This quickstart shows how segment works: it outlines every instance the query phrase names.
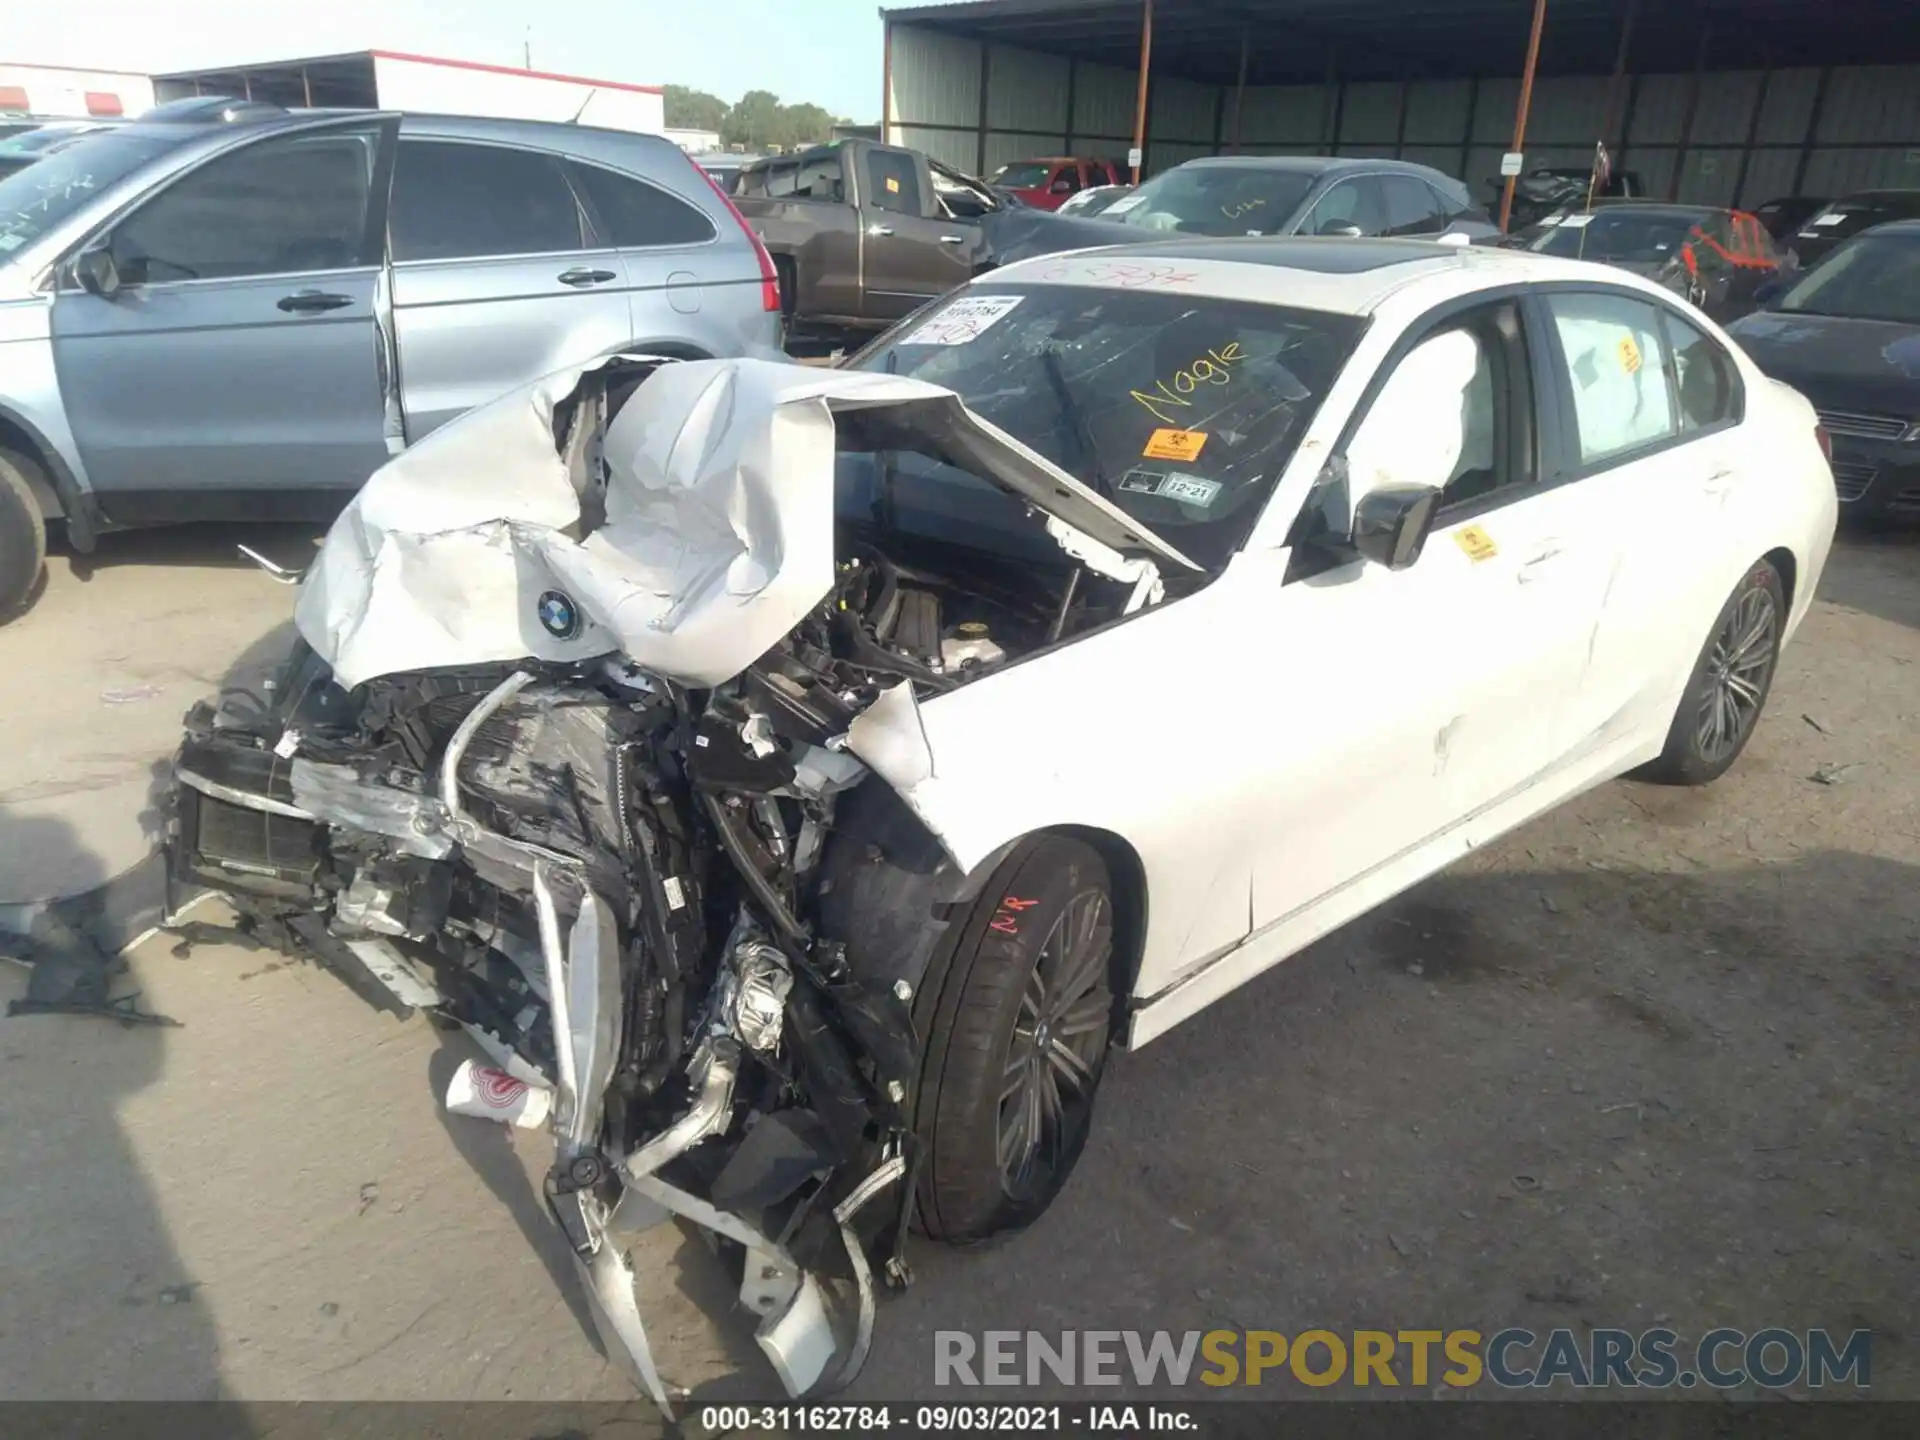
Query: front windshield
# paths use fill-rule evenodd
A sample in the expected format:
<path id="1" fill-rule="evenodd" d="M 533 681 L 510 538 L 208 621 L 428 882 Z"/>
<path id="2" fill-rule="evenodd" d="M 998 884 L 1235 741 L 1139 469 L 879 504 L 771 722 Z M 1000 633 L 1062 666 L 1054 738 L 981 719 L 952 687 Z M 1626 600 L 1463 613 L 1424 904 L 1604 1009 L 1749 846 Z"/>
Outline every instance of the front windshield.
<path id="1" fill-rule="evenodd" d="M 1022 162 L 1003 167 L 993 178 L 993 182 L 1009 188 L 1036 188 L 1046 184 L 1051 173 L 1051 167 L 1045 163 L 1033 162 Z"/>
<path id="2" fill-rule="evenodd" d="M 1082 481 L 1201 565 L 1217 569 L 1241 544 L 1359 335 L 1362 321 L 1351 316 L 1137 289 L 1002 284 L 972 287 L 924 312 L 856 357 L 854 368 L 899 373 L 954 390 L 972 410 Z"/>
<path id="3" fill-rule="evenodd" d="M 1675 257 L 1687 241 L 1697 235 L 1695 217 L 1634 210 L 1602 210 L 1548 218 L 1542 231 L 1529 245 L 1530 250 L 1562 257 L 1626 263 L 1663 263 Z"/>
<path id="4" fill-rule="evenodd" d="M 104 130 L 56 150 L 31 165 L 0 180 L 0 257 L 33 241 L 98 195 L 176 143 L 165 137 Z"/>
<path id="5" fill-rule="evenodd" d="M 1783 312 L 1920 324 L 1920 236 L 1869 235 L 1850 242 L 1808 273 L 1779 299 L 1777 308 Z"/>
<path id="6" fill-rule="evenodd" d="M 1155 231 L 1173 231 L 1211 236 L 1273 235 L 1283 230 L 1311 189 L 1313 176 L 1302 171 L 1235 165 L 1182 165 L 1153 178 L 1107 208 L 1103 218 Z"/>

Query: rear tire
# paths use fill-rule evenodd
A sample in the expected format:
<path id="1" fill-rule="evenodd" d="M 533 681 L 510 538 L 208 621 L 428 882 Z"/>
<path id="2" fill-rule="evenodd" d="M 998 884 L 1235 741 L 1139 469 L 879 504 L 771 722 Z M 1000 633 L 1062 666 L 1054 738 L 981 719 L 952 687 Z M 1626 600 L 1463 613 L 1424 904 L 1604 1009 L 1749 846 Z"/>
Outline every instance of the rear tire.
<path id="1" fill-rule="evenodd" d="M 933 1238 L 953 1243 L 973 1242 L 1032 1223 L 1063 1188 L 1085 1144 L 1113 1027 L 1113 908 L 1107 867 L 1096 850 L 1065 836 L 1038 836 L 1020 845 L 990 880 L 964 921 L 929 1026 L 915 1121 L 925 1151 L 918 1191 L 920 1226 Z"/>
<path id="2" fill-rule="evenodd" d="M 32 461 L 16 452 L 0 450 L 0 624 L 27 609 L 37 594 L 44 569 L 46 535 L 40 507 L 28 476 L 38 477 L 39 467 Z"/>
<path id="3" fill-rule="evenodd" d="M 1662 755 L 1634 775 L 1656 783 L 1695 786 L 1711 783 L 1732 766 L 1750 739 L 1769 696 L 1787 612 L 1782 578 L 1772 563 L 1762 558 L 1752 566 L 1723 607 L 1700 654 L 1670 728 Z"/>

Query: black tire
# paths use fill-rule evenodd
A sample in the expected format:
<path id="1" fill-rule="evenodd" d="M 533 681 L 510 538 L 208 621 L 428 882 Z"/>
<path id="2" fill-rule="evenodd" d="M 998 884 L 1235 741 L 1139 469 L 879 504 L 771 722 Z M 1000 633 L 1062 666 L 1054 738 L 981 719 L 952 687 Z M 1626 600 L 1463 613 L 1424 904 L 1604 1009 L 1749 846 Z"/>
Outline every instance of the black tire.
<path id="1" fill-rule="evenodd" d="M 0 624 L 26 609 L 38 592 L 46 554 L 46 535 L 40 507 L 27 477 L 38 474 L 38 465 L 13 451 L 0 450 Z"/>
<path id="2" fill-rule="evenodd" d="M 1694 786 L 1708 784 L 1726 772 L 1744 750 L 1765 707 L 1775 670 L 1787 611 L 1783 582 L 1774 564 L 1762 558 L 1751 567 L 1722 608 L 1692 672 L 1659 758 L 1635 773 L 1637 778 L 1663 784 Z"/>
<path id="3" fill-rule="evenodd" d="M 1038 1218 L 1064 1186 L 1085 1143 L 1113 1026 L 1113 908 L 1107 867 L 1096 850 L 1068 837 L 1042 836 L 1022 843 L 1001 866 L 958 926 L 957 940 L 932 1006 L 916 1110 L 916 1128 L 925 1150 L 918 1188 L 920 1226 L 934 1239 L 964 1244 L 1024 1226 Z M 1040 1138 L 1007 1160 L 1014 1128 Z"/>

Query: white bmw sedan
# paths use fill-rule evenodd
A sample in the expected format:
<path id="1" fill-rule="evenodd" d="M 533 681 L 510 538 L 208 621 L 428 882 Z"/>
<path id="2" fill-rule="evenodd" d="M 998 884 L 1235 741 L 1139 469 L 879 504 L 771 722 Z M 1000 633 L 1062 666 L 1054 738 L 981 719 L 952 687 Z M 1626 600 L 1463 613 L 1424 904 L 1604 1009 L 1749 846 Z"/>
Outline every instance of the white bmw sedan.
<path id="1" fill-rule="evenodd" d="M 550 1090 L 556 1151 L 546 1190 L 613 1337 L 665 1403 L 609 1215 L 623 1189 L 746 1247 L 742 1301 L 790 1391 L 816 1386 L 837 1343 L 788 1233 L 856 1286 L 861 1310 L 839 1378 L 857 1371 L 872 1325 L 873 1274 L 895 1274 L 908 1223 L 960 1242 L 1031 1222 L 1074 1169 L 1111 1044 L 1142 1044 L 1320 936 L 1554 804 L 1616 774 L 1703 785 L 1731 766 L 1759 723 L 1780 651 L 1810 606 L 1837 520 L 1835 492 L 1813 410 L 1666 291 L 1618 271 L 1537 256 L 1392 240 L 1181 241 L 1044 258 L 995 271 L 884 334 L 844 369 L 631 356 L 563 372 L 447 425 L 378 472 L 332 530 L 296 607 L 302 641 L 270 708 L 196 709 L 179 753 L 175 876 L 227 890 L 254 920 L 465 1026 L 508 1068 L 468 1091 Z"/>

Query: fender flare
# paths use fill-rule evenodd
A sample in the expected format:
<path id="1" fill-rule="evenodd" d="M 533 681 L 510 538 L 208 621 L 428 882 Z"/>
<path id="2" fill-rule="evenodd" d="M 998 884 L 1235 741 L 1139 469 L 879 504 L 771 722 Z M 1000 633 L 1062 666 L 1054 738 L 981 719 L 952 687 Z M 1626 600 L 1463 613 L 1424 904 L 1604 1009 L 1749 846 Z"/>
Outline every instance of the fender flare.
<path id="1" fill-rule="evenodd" d="M 33 451 L 28 457 L 41 467 L 60 502 L 70 545 L 83 553 L 92 552 L 103 524 L 97 496 L 83 486 L 58 450 L 38 427 L 10 406 L 0 403 L 0 420 L 26 438 Z"/>

